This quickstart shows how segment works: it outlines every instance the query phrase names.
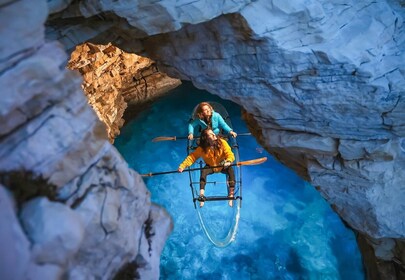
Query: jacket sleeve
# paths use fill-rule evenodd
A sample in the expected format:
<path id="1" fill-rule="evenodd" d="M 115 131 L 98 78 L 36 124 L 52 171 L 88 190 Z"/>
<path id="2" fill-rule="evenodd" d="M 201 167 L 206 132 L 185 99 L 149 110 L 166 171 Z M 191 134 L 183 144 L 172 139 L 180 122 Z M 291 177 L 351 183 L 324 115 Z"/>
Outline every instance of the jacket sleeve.
<path id="1" fill-rule="evenodd" d="M 188 127 L 188 134 L 194 134 L 194 129 L 196 125 L 196 124 L 195 120 L 193 120 L 189 122 Z"/>
<path id="2" fill-rule="evenodd" d="M 197 135 L 199 132 L 201 126 L 201 131 L 205 126 L 206 128 L 205 122 L 204 122 L 199 119 L 194 119 L 189 122 L 188 131 L 189 134 L 195 134 L 195 130 L 197 129 Z"/>
<path id="3" fill-rule="evenodd" d="M 222 128 L 226 134 L 229 134 L 232 130 L 225 121 L 222 116 L 218 113 L 217 114 L 218 120 L 218 124 L 219 128 Z"/>
<path id="4" fill-rule="evenodd" d="M 223 145 L 225 157 L 225 160 L 230 162 L 232 163 L 235 159 L 234 153 L 232 152 L 231 148 L 227 142 L 228 141 L 226 141 L 222 139 L 221 138 Z"/>
<path id="5" fill-rule="evenodd" d="M 201 157 L 201 153 L 202 151 L 200 147 L 198 147 L 194 152 L 188 155 L 185 159 L 178 167 L 184 169 L 192 165 L 197 159 Z"/>

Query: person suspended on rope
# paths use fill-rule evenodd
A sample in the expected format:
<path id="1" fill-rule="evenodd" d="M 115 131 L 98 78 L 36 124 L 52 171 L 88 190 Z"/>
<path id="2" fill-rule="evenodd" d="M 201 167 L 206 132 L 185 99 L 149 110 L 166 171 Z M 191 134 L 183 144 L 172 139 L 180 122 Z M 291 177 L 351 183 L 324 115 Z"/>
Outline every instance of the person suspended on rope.
<path id="1" fill-rule="evenodd" d="M 197 128 L 202 130 L 210 127 L 217 136 L 220 132 L 221 128 L 225 133 L 230 135 L 235 138 L 237 135 L 228 125 L 220 114 L 214 111 L 212 106 L 207 102 L 201 102 L 196 109 L 196 113 L 197 117 L 189 123 L 188 128 L 188 139 L 191 140 L 194 138 L 194 133 Z"/>
<path id="2" fill-rule="evenodd" d="M 221 137 L 216 135 L 212 129 L 206 128 L 201 133 L 199 145 L 194 152 L 190 153 L 178 167 L 178 172 L 182 173 L 184 169 L 192 165 L 195 161 L 201 157 L 206 164 L 205 168 L 201 170 L 200 179 L 200 195 L 199 199 L 200 203 L 200 207 L 203 207 L 205 197 L 204 195 L 207 175 L 220 172 L 227 175 L 228 187 L 228 197 L 232 198 L 234 197 L 235 181 L 235 175 L 234 170 L 231 164 L 235 159 L 235 156 L 226 140 L 222 139 Z M 229 200 L 229 206 L 233 207 L 233 200 Z M 222 167 L 208 168 L 211 166 L 221 166 Z"/>

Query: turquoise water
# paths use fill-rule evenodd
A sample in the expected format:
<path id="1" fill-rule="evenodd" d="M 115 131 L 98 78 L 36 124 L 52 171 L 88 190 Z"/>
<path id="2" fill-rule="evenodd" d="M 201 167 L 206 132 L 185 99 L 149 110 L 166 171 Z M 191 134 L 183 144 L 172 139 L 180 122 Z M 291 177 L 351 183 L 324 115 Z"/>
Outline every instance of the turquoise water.
<path id="1" fill-rule="evenodd" d="M 192 199 L 187 173 L 156 176 L 144 179 L 152 195 L 152 201 L 165 207 L 174 220 L 174 229 L 166 244 L 161 257 L 161 279 L 357 279 L 365 279 L 361 257 L 353 232 L 346 228 L 338 217 L 312 186 L 301 179 L 292 171 L 280 164 L 258 145 L 254 138 L 249 136 L 238 137 L 241 161 L 266 156 L 270 159 L 262 165 L 243 167 L 243 199 L 238 230 L 235 241 L 225 248 L 215 247 L 206 237 L 200 226 Z M 133 169 L 141 173 L 175 170 L 187 154 L 185 140 L 169 141 L 153 143 L 152 139 L 158 136 L 186 136 L 188 119 L 195 105 L 202 101 L 218 101 L 229 111 L 236 133 L 248 132 L 240 116 L 240 107 L 232 102 L 223 100 L 204 91 L 195 89 L 191 84 L 185 83 L 141 114 L 122 129 L 121 134 L 115 141 L 115 145 Z"/>

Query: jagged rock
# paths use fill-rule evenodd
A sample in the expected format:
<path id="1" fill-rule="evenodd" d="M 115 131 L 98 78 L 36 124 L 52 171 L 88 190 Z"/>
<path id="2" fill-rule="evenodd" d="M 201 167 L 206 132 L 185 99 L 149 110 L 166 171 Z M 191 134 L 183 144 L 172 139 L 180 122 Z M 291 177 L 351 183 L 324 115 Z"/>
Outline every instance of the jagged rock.
<path id="1" fill-rule="evenodd" d="M 2 279 L 55 279 L 66 278 L 74 279 L 111 278 L 123 264 L 133 261 L 139 253 L 138 241 L 144 236 L 143 227 L 151 211 L 150 196 L 140 176 L 129 168 L 118 152 L 108 141 L 105 125 L 98 120 L 81 88 L 82 79 L 79 74 L 66 69 L 67 55 L 61 44 L 44 39 L 44 25 L 47 15 L 46 0 L 38 1 L 33 6 L 30 0 L 8 1 L 0 6 L 0 23 L 8 28 L 1 28 L 2 43 L 9 44 L 0 48 L 0 85 L 3 89 L 0 104 L 0 174 L 30 173 L 55 187 L 58 202 L 49 203 L 58 209 L 52 214 L 44 210 L 42 217 L 70 215 L 79 216 L 83 220 L 84 240 L 79 242 L 80 233 L 74 244 L 62 240 L 60 245 L 67 250 L 44 250 L 55 245 L 55 236 L 66 236 L 59 232 L 46 230 L 48 234 L 38 235 L 42 228 L 36 226 L 52 224 L 52 219 L 44 218 L 40 224 L 34 225 L 34 216 L 38 209 L 23 211 L 23 220 L 27 231 L 23 233 L 14 213 L 21 210 L 10 195 L 10 204 L 15 204 L 16 210 L 11 212 L 2 193 L 0 202 L 2 206 L 0 232 L 8 244 L 2 246 L 2 259 L 7 249 L 14 264 L 0 272 Z M 150 237 L 153 243 L 162 245 L 170 231 L 170 227 L 155 235 L 161 240 L 154 242 L 154 236 Z M 154 254 L 149 259 L 150 271 L 157 271 L 159 256 Z M 78 230 L 77 219 L 71 219 L 58 229 L 74 227 Z M 170 216 L 161 216 L 163 220 L 170 224 Z M 8 259 L 1 263 L 8 266 Z M 23 18 L 20 11 L 25 11 Z M 42 201 L 46 198 L 35 198 Z"/>
<path id="2" fill-rule="evenodd" d="M 165 237 L 173 230 L 173 223 L 170 222 L 169 215 L 166 211 L 157 205 L 153 204 L 147 221 L 144 226 L 145 233 L 143 237 L 140 241 L 140 254 L 136 257 L 135 262 L 138 268 L 136 273 L 139 275 L 139 279 L 159 279 L 160 272 L 158 268 L 160 263 L 160 257 L 162 250 L 164 247 Z"/>
<path id="3" fill-rule="evenodd" d="M 3 279 L 16 280 L 23 279 L 27 272 L 31 257 L 30 250 L 30 243 L 23 231 L 18 220 L 12 194 L 8 193 L 4 186 L 0 185 L 0 248 L 0 278 Z"/>
<path id="4" fill-rule="evenodd" d="M 84 237 L 84 226 L 79 215 L 68 207 L 61 203 L 50 202 L 47 198 L 36 198 L 24 204 L 21 210 L 21 219 L 24 230 L 28 235 L 32 243 L 32 257 L 38 265 L 44 263 L 56 265 L 63 267 L 77 252 Z"/>
<path id="5" fill-rule="evenodd" d="M 83 17 L 95 16 L 107 11 L 111 13 L 105 19 L 103 27 L 112 22 L 115 36 L 103 31 L 88 39 L 98 42 L 112 42 L 128 51 L 146 55 L 156 61 L 159 68 L 171 76 L 191 81 L 198 87 L 240 104 L 246 112 L 245 118 L 260 143 L 278 159 L 313 184 L 350 226 L 366 236 L 377 239 L 387 237 L 403 239 L 405 235 L 405 227 L 398 215 L 405 210 L 404 194 L 401 188 L 405 181 L 403 170 L 405 159 L 402 144 L 405 135 L 404 68 L 403 63 L 405 56 L 404 10 L 397 1 L 348 0 L 337 3 L 326 1 L 259 1 L 239 1 L 230 8 L 230 1 L 204 8 L 204 14 L 199 7 L 202 1 L 179 3 L 168 8 L 165 2 L 150 3 L 144 10 L 135 0 L 131 9 L 125 10 L 124 5 L 116 5 L 111 1 L 102 5 L 87 1 L 82 2 L 80 7 Z M 80 10 L 72 5 L 62 13 L 66 16 Z M 82 21 L 76 24 L 76 31 L 89 23 Z M 157 18 L 148 11 L 162 11 Z M 212 20 L 200 20 L 210 12 Z M 62 33 L 63 28 L 59 26 L 53 31 Z M 131 33 L 131 40 L 122 39 Z M 119 17 L 127 19 L 126 23 L 119 21 Z M 185 13 L 173 13 L 177 8 Z M 146 18 L 140 22 L 141 15 Z"/>
<path id="6" fill-rule="evenodd" d="M 114 141 L 124 123 L 123 115 L 128 103 L 133 104 L 142 104 L 155 99 L 181 84 L 180 80 L 170 78 L 165 74 L 158 71 L 155 64 L 152 60 L 133 54 L 128 54 L 110 44 L 104 45 L 97 45 L 86 43 L 76 47 L 72 54 L 68 64 L 68 68 L 79 70 L 83 77 L 83 87 L 90 104 L 98 115 L 99 119 L 106 124 L 110 143 Z"/>
<path id="7" fill-rule="evenodd" d="M 173 226 L 169 215 L 160 214 L 156 216 L 155 211 L 162 213 L 156 206 L 151 206 L 149 193 L 141 177 L 136 173 L 128 168 L 127 164 L 114 148 L 106 152 L 96 164 L 87 170 L 79 177 L 66 184 L 61 192 L 61 198 L 66 204 L 71 206 L 81 217 L 86 225 L 86 234 L 76 258 L 71 259 L 71 265 L 67 272 L 69 279 L 87 279 L 93 277 L 105 277 L 109 279 L 113 277 L 123 265 L 130 263 L 141 257 L 146 260 L 147 265 L 138 268 L 137 274 L 142 273 L 154 275 L 158 275 L 160 252 L 163 248 L 164 243 Z M 156 234 L 150 236 L 145 229 L 145 224 L 153 224 Z M 152 252 L 145 249 L 149 243 L 154 245 Z M 150 217 L 155 217 L 151 223 Z"/>
<path id="8" fill-rule="evenodd" d="M 382 279 L 399 278 L 402 274 L 395 275 L 395 267 L 405 263 L 403 240 L 405 233 L 404 222 L 397 216 L 405 210 L 403 186 L 405 181 L 404 168 L 405 163 L 404 140 L 405 134 L 404 23 L 405 12 L 400 1 L 347 0 L 338 2 L 320 1 L 222 1 L 207 5 L 205 1 L 158 1 L 146 3 L 134 0 L 126 2 L 87 0 L 71 2 L 63 11 L 60 1 L 50 1 L 52 14 L 48 17 L 46 34 L 48 41 L 59 40 L 70 53 L 74 47 L 87 41 L 96 44 L 112 44 L 128 52 L 146 56 L 154 60 L 160 70 L 172 77 L 189 80 L 198 87 L 240 104 L 245 110 L 245 118 L 260 143 L 277 158 L 313 184 L 346 222 L 367 240 L 384 238 L 384 242 L 373 244 L 379 258 L 387 260 L 385 269 L 375 258 Z M 16 1 L 0 6 L 0 23 L 8 28 L 0 31 L 7 48 L 0 49 L 0 86 L 6 91 L 0 105 L 0 170 L 28 169 L 43 175 L 59 187 L 61 193 L 90 219 L 97 215 L 101 200 L 96 191 L 106 194 L 106 186 L 100 187 L 90 184 L 105 178 L 97 174 L 106 160 L 116 154 L 107 142 L 103 130 L 79 94 L 79 79 L 67 71 L 61 71 L 64 59 L 55 44 L 44 42 L 43 23 L 46 17 L 45 1 L 40 1 L 33 9 L 30 1 Z M 140 257 L 135 253 L 129 257 L 99 264 L 100 271 L 93 272 L 94 263 L 89 259 L 77 257 L 79 264 L 71 268 L 69 277 L 91 277 L 103 270 L 107 278 L 115 273 L 118 267 L 135 260 L 148 260 L 145 256 Z M 121 238 L 119 227 L 110 221 L 114 213 L 104 216 L 108 228 Z M 149 214 L 147 203 L 137 225 L 144 224 Z M 386 246 L 388 238 L 395 238 L 395 248 Z M 90 227 L 96 232 L 105 231 L 94 224 Z M 21 10 L 31 11 L 20 18 Z M 143 186 L 137 180 L 130 186 Z M 122 171 L 129 178 L 132 172 Z M 95 207 L 83 207 L 95 202 Z M 105 247 L 100 252 L 109 253 Z M 117 114 L 113 111 L 111 121 Z"/>

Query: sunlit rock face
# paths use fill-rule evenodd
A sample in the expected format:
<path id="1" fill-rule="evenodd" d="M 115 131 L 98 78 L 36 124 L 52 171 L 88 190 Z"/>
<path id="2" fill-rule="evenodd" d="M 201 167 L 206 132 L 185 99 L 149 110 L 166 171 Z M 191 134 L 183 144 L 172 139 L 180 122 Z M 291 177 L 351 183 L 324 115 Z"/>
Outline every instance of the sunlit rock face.
<path id="1" fill-rule="evenodd" d="M 0 58 L 0 85 L 1 89 L 0 118 L 0 279 L 110 279 L 127 263 L 135 263 L 133 273 L 147 279 L 158 279 L 160 253 L 172 226 L 170 217 L 164 210 L 150 203 L 150 195 L 141 177 L 135 171 L 131 170 L 116 149 L 109 143 L 105 126 L 96 116 L 81 88 L 82 79 L 79 74 L 67 69 L 68 55 L 60 43 L 45 39 L 44 25 L 48 15 L 47 1 L 22 1 L 3 1 L 0 7 L 0 33 L 1 37 Z M 43 183 L 32 184 L 23 178 L 9 179 L 9 175 L 16 172 L 22 174 L 31 173 L 42 179 Z M 57 195 L 48 197 L 34 188 L 50 188 L 55 187 Z M 22 201 L 16 199 L 21 192 L 28 193 Z M 25 189 L 32 185 L 30 190 Z"/>
<path id="2" fill-rule="evenodd" d="M 277 1 L 259 0 L 255 1 L 223 1 L 209 5 L 204 1 L 181 2 L 161 1 L 146 4 L 140 1 L 115 2 L 111 1 L 82 1 L 54 15 L 48 30 L 51 37 L 62 41 L 68 50 L 83 39 L 98 42 L 110 42 L 128 51 L 148 56 L 157 62 L 159 69 L 174 77 L 191 81 L 197 86 L 243 106 L 245 119 L 263 146 L 280 160 L 313 184 L 347 223 L 366 237 L 371 238 L 377 251 L 380 238 L 404 239 L 405 225 L 401 213 L 405 211 L 404 172 L 405 147 L 404 54 L 404 10 L 400 1 L 350 1 Z M 384 260 L 393 260 L 392 252 L 404 264 L 402 245 L 396 245 L 377 256 Z M 85 26 L 98 26 L 90 32 L 85 32 Z M 63 27 L 57 19 L 63 17 L 66 23 Z M 73 36 L 63 30 L 68 30 L 83 37 Z"/>
<path id="3" fill-rule="evenodd" d="M 152 60 L 133 54 L 129 54 L 110 44 L 104 45 L 97 45 L 86 43 L 76 47 L 72 54 L 68 64 L 68 68 L 74 70 L 78 70 L 83 77 L 83 82 L 82 86 L 90 104 L 97 114 L 99 118 L 107 127 L 107 131 L 110 142 L 113 143 L 115 138 L 119 135 L 120 129 L 124 123 L 124 113 L 128 106 L 140 107 L 144 104 L 150 102 L 155 99 L 181 84 L 180 80 L 171 78 L 157 69 L 155 64 Z"/>

